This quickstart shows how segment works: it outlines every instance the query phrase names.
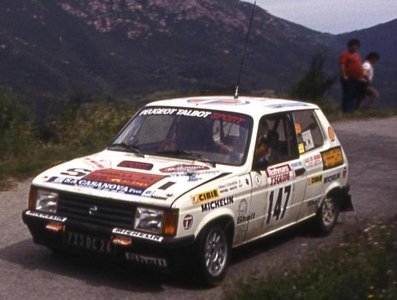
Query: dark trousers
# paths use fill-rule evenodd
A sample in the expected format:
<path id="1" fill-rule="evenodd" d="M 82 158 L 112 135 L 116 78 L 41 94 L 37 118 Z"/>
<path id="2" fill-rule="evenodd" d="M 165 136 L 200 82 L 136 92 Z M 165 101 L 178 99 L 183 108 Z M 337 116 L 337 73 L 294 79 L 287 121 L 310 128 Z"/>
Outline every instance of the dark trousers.
<path id="1" fill-rule="evenodd" d="M 357 103 L 362 96 L 363 85 L 361 81 L 351 80 L 345 80 L 341 79 L 342 91 L 342 111 L 345 113 L 352 113 L 357 107 Z"/>

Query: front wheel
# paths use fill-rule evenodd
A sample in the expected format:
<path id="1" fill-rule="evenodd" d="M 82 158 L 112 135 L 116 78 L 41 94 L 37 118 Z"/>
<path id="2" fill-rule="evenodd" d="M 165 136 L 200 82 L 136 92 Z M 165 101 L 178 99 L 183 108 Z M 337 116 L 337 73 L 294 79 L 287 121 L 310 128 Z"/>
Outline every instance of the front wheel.
<path id="1" fill-rule="evenodd" d="M 215 286 L 221 282 L 225 276 L 229 265 L 230 255 L 230 244 L 223 228 L 219 226 L 213 226 L 205 229 L 199 237 L 197 248 L 197 261 L 203 283 L 209 286 Z"/>
<path id="2" fill-rule="evenodd" d="M 320 207 L 317 213 L 316 218 L 316 228 L 319 234 L 324 235 L 328 235 L 333 229 L 336 224 L 339 215 L 340 207 L 335 196 L 331 195 L 327 195 Z"/>

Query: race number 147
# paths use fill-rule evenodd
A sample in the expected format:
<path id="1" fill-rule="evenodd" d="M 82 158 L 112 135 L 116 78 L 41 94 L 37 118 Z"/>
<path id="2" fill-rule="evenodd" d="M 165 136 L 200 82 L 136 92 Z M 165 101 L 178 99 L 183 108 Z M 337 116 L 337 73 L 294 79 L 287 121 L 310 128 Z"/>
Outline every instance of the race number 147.
<path id="1" fill-rule="evenodd" d="M 269 198 L 268 212 L 266 224 L 270 223 L 271 219 L 274 218 L 277 220 L 279 220 L 283 218 L 285 214 L 290 197 L 291 193 L 291 186 L 286 186 L 280 188 L 276 190 L 271 191 Z"/>

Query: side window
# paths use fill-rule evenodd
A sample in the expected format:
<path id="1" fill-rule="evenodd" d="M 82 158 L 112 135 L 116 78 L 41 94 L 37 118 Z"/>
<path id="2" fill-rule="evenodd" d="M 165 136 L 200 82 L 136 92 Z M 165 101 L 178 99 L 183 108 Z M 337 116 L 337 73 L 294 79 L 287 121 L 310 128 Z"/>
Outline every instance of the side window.
<path id="1" fill-rule="evenodd" d="M 290 114 L 286 113 L 270 115 L 263 116 L 260 122 L 258 129 L 254 159 L 256 161 L 265 158 L 270 166 L 271 165 L 294 159 L 298 157 L 296 137 L 292 118 Z"/>
<path id="2" fill-rule="evenodd" d="M 298 149 L 300 154 L 304 153 L 313 149 L 320 147 L 324 144 L 324 139 L 316 117 L 315 116 L 314 111 L 310 110 L 305 111 L 297 111 L 293 113 L 295 122 L 295 129 L 297 137 L 298 143 Z"/>

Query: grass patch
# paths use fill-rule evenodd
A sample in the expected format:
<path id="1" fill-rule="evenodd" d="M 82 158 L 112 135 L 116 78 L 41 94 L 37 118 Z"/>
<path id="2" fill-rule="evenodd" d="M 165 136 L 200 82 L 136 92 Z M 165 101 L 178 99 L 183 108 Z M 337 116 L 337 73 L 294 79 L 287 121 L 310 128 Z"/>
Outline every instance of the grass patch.
<path id="1" fill-rule="evenodd" d="M 252 278 L 239 282 L 225 292 L 225 299 L 268 299 L 275 300 L 287 299 L 291 300 L 298 299 L 312 300 L 325 299 L 344 299 L 349 300 L 358 299 L 397 299 L 397 217 L 388 222 L 379 222 L 368 227 L 358 234 L 346 234 L 344 242 L 336 246 L 321 250 L 319 254 L 307 261 L 297 270 L 290 271 L 286 266 L 283 274 L 270 274 L 265 278 Z"/>

